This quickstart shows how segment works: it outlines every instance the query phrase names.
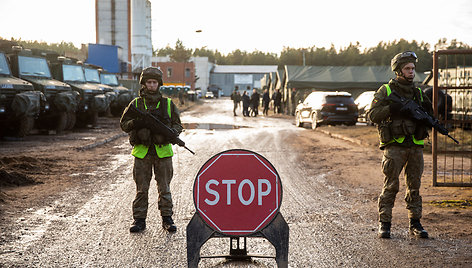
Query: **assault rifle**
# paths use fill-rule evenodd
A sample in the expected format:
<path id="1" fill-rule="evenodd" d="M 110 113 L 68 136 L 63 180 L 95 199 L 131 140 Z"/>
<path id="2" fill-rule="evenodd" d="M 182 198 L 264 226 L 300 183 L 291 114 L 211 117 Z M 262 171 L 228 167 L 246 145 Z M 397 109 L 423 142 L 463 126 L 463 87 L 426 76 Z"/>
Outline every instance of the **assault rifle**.
<path id="1" fill-rule="evenodd" d="M 435 118 L 431 116 L 420 106 L 412 100 L 403 97 L 394 91 L 393 90 L 389 96 L 386 99 L 396 103 L 398 103 L 402 105 L 401 111 L 405 111 L 414 119 L 421 122 L 427 126 L 436 129 L 440 133 L 452 139 L 455 143 L 459 144 L 459 141 L 458 141 L 450 135 L 448 130 Z"/>
<path id="2" fill-rule="evenodd" d="M 176 144 L 186 149 L 193 154 L 196 154 L 186 146 L 184 142 L 178 137 L 178 133 L 175 132 L 170 128 L 163 123 L 156 117 L 152 114 L 148 112 L 144 112 L 137 109 L 134 105 L 130 105 L 128 111 L 136 115 L 147 122 L 150 122 L 147 127 L 151 130 L 152 133 L 157 133 L 162 135 L 166 137 L 172 144 Z"/>

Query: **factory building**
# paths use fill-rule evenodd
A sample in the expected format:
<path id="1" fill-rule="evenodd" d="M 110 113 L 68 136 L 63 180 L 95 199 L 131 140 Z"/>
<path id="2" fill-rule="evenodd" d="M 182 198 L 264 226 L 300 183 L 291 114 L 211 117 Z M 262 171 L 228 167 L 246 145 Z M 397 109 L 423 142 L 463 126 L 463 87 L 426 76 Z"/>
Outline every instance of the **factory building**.
<path id="1" fill-rule="evenodd" d="M 143 68 L 151 65 L 152 51 L 151 30 L 151 4 L 149 0 L 96 0 L 96 43 L 99 44 L 119 46 L 121 48 L 119 58 L 121 62 L 121 73 L 140 73 Z"/>

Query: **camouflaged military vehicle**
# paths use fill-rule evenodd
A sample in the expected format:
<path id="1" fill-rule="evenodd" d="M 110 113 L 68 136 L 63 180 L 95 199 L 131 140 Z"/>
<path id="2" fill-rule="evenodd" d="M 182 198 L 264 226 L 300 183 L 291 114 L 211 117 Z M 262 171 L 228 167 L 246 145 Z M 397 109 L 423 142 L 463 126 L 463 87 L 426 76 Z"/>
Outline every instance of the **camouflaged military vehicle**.
<path id="1" fill-rule="evenodd" d="M 116 75 L 117 74 L 109 73 L 101 70 L 100 75 L 101 83 L 112 87 L 114 91 L 117 95 L 116 99 L 110 104 L 110 110 L 112 115 L 116 117 L 120 117 L 122 115 L 123 111 L 131 101 L 134 98 L 133 91 L 127 88 L 120 84 Z"/>
<path id="2" fill-rule="evenodd" d="M 83 67 L 84 67 L 85 77 L 87 82 L 90 83 L 98 85 L 104 92 L 104 93 L 107 98 L 107 109 L 105 113 L 100 115 L 109 115 L 110 113 L 110 104 L 116 99 L 117 95 L 111 86 L 101 83 L 100 76 L 100 70 L 102 70 L 103 69 L 99 66 L 86 63 L 85 63 Z"/>
<path id="3" fill-rule="evenodd" d="M 75 115 L 79 101 L 79 96 L 77 92 L 73 91 L 69 85 L 63 82 L 53 79 L 51 73 L 46 57 L 48 53 L 54 53 L 56 52 L 34 49 L 20 49 L 22 50 L 13 51 L 8 54 L 13 75 L 32 83 L 35 91 L 42 92 L 47 100 L 42 104 L 40 114 L 36 121 L 36 127 L 39 129 L 54 130 L 59 133 L 66 129 L 71 129 L 73 126 L 70 117 Z"/>
<path id="4" fill-rule="evenodd" d="M 68 84 L 76 91 L 80 94 L 80 101 L 77 110 L 76 118 L 77 120 L 76 126 L 83 127 L 90 125 L 93 127 L 97 125 L 98 114 L 106 111 L 108 106 L 108 102 L 103 90 L 96 84 L 86 82 L 83 63 L 75 59 L 68 58 L 61 56 L 55 57 L 57 58 L 50 57 L 50 65 L 53 76 L 56 79 L 64 82 Z"/>
<path id="5" fill-rule="evenodd" d="M 0 52 L 0 136 L 12 136 L 23 137 L 29 134 L 29 132 L 34 128 L 34 119 L 39 115 L 41 98 L 45 97 L 39 92 L 35 92 L 32 84 L 19 78 L 13 77 L 8 63 L 7 58 L 3 52 Z"/>

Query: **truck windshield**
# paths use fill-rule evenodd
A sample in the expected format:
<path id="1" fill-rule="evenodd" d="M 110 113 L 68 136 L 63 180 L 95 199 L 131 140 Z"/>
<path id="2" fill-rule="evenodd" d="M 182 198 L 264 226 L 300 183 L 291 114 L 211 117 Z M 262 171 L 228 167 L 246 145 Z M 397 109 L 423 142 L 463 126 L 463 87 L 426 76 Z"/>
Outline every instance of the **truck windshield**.
<path id="1" fill-rule="evenodd" d="M 20 75 L 29 76 L 33 76 L 51 78 L 51 75 L 49 67 L 45 58 L 30 57 L 24 56 L 18 56 L 18 60 L 19 70 Z"/>
<path id="2" fill-rule="evenodd" d="M 63 65 L 63 73 L 64 81 L 81 82 L 85 82 L 84 72 L 82 66 L 76 65 Z"/>
<path id="3" fill-rule="evenodd" d="M 119 84 L 118 80 L 116 76 L 117 75 L 111 74 L 101 74 L 101 83 L 104 84 L 112 86 L 118 86 Z"/>
<path id="4" fill-rule="evenodd" d="M 9 69 L 5 55 L 2 53 L 0 53 L 0 74 L 9 75 L 11 74 L 10 69 Z"/>
<path id="5" fill-rule="evenodd" d="M 84 68 L 85 72 L 85 77 L 87 82 L 100 83 L 100 79 L 99 75 L 98 70 L 94 69 Z"/>

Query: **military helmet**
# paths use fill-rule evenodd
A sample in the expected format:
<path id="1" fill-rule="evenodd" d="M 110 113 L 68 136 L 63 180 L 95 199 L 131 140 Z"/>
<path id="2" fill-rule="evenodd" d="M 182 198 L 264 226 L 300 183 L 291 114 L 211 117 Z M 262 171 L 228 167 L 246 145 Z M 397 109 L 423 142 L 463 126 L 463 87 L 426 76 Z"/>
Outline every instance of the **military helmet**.
<path id="1" fill-rule="evenodd" d="M 417 56 L 414 52 L 410 51 L 404 51 L 406 52 L 399 53 L 395 55 L 391 61 L 391 70 L 395 72 L 401 69 L 402 65 L 405 63 L 414 63 L 416 66 L 417 60 Z"/>
<path id="2" fill-rule="evenodd" d="M 163 83 L 162 78 L 163 74 L 161 70 L 159 68 L 155 67 L 148 67 L 144 69 L 143 69 L 141 73 L 139 83 L 143 85 L 145 85 L 147 79 L 156 79 L 158 82 L 160 87 L 161 85 L 162 87 Z"/>

